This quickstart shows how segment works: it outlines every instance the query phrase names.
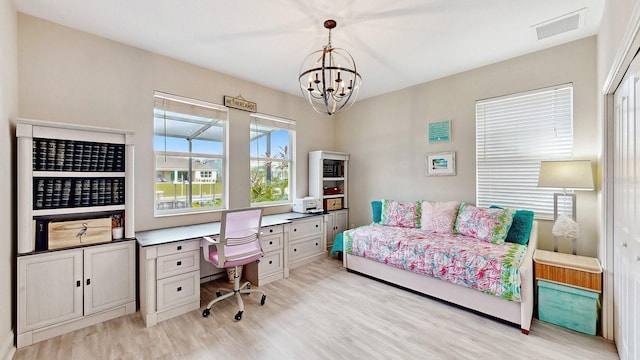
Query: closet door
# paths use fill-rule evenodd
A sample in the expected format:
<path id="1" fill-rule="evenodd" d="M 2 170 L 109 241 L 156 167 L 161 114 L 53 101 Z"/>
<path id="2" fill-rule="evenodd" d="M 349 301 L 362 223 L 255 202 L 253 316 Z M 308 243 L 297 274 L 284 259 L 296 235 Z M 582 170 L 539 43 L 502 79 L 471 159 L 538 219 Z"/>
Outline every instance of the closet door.
<path id="1" fill-rule="evenodd" d="M 616 110 L 614 129 L 614 210 L 614 308 L 615 340 L 621 360 L 640 359 L 640 345 L 637 340 L 640 336 L 640 310 L 637 306 L 640 302 L 640 225 L 638 221 L 640 217 L 640 131 L 639 127 L 640 109 L 640 59 L 635 58 L 614 97 Z"/>

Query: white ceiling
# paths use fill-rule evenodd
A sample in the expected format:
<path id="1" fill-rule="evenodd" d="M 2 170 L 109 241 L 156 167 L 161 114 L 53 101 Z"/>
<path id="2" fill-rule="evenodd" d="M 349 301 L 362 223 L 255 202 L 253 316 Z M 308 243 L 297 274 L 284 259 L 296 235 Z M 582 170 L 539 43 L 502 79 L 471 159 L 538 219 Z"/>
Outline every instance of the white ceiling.
<path id="1" fill-rule="evenodd" d="M 298 74 L 302 62 L 308 54 L 326 45 L 328 32 L 322 25 L 325 19 L 335 19 L 339 25 L 332 32 L 332 45 L 350 51 L 363 78 L 359 99 L 374 96 L 597 34 L 605 0 L 335 0 L 331 1 L 287 0 L 14 0 L 17 11 L 207 68 L 299 96 Z M 581 9 L 586 9 L 582 28 L 538 41 L 533 26 Z"/>

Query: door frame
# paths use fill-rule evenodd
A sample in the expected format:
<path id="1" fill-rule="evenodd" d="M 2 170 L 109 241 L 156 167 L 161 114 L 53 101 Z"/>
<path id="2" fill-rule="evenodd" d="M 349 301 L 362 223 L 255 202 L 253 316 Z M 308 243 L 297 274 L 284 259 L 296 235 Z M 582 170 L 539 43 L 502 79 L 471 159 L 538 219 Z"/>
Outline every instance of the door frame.
<path id="1" fill-rule="evenodd" d="M 640 49 L 640 3 L 636 3 L 625 32 L 601 91 L 603 98 L 603 112 L 602 135 L 603 147 L 602 166 L 600 175 L 602 187 L 601 211 L 603 212 L 601 219 L 601 237 L 599 243 L 599 257 L 605 271 L 603 282 L 602 327 L 602 337 L 614 341 L 614 312 L 613 308 L 614 286 L 613 268 L 614 264 L 613 220 L 614 198 L 613 194 L 614 188 L 613 180 L 614 172 L 614 128 L 615 112 L 614 95 L 631 63 Z"/>

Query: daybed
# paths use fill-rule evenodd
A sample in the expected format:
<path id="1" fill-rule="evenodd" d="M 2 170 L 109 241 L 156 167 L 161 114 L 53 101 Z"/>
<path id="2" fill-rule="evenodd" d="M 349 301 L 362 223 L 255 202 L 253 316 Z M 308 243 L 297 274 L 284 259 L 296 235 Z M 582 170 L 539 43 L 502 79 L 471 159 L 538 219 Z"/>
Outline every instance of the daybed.
<path id="1" fill-rule="evenodd" d="M 533 213 L 529 211 L 506 209 L 485 209 L 458 202 L 406 202 L 384 200 L 372 203 L 374 223 L 345 231 L 343 238 L 343 264 L 348 270 L 363 274 L 468 308 L 519 325 L 523 334 L 529 333 L 534 304 L 533 255 L 537 242 L 537 223 L 533 221 Z"/>

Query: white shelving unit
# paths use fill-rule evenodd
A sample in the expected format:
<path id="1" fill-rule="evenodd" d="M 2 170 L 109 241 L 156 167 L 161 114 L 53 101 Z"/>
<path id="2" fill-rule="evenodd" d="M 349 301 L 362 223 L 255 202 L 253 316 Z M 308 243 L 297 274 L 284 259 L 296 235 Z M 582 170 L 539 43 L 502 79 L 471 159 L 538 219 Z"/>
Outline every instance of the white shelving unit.
<path id="1" fill-rule="evenodd" d="M 326 213 L 325 217 L 326 237 L 326 245 L 329 250 L 333 245 L 335 236 L 348 228 L 348 182 L 349 154 L 340 152 L 318 150 L 309 153 L 309 196 L 320 199 Z"/>
<path id="2" fill-rule="evenodd" d="M 16 128 L 18 201 L 17 210 L 17 347 L 21 347 L 136 311 L 135 270 L 135 223 L 133 207 L 134 170 L 134 132 L 26 119 L 18 119 Z M 103 228 L 99 244 L 86 243 L 81 235 L 76 246 L 49 251 L 49 243 L 36 242 L 36 236 L 49 229 L 36 229 L 36 223 L 45 224 L 49 221 L 83 220 L 88 222 L 100 216 L 110 225 Z M 124 240 L 111 240 L 111 223 L 115 214 L 124 220 Z M 91 148 L 91 152 L 79 152 L 79 146 Z M 70 235 L 72 241 L 80 235 Z"/>

